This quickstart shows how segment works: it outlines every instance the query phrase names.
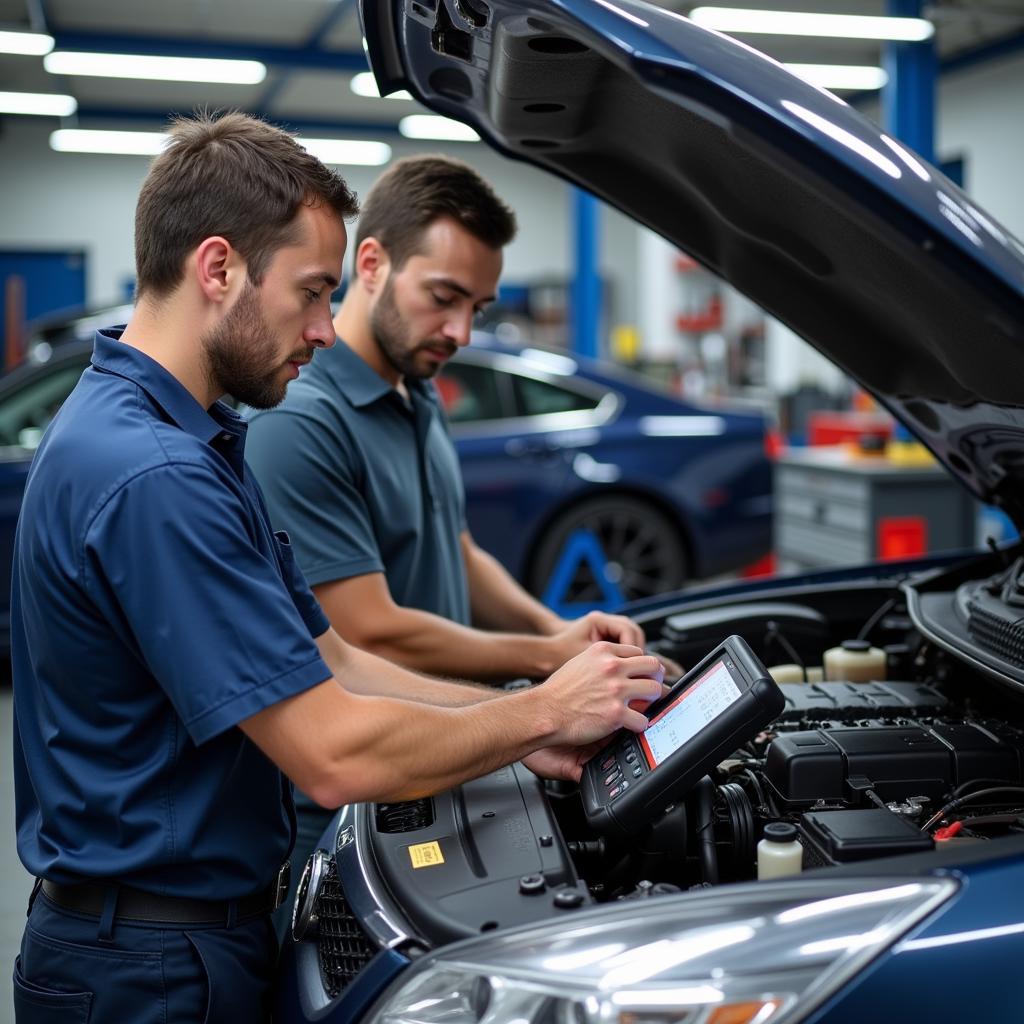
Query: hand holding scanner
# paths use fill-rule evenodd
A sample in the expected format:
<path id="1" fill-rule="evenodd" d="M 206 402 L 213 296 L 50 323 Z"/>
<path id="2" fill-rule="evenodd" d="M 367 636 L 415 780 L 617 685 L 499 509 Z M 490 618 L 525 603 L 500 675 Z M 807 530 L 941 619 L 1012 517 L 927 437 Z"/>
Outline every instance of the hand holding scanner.
<path id="1" fill-rule="evenodd" d="M 588 822 L 600 830 L 633 833 L 659 815 L 665 807 L 686 793 L 700 778 L 743 743 L 753 738 L 783 710 L 784 696 L 742 637 L 730 636 L 680 678 L 666 695 L 646 709 L 649 725 L 642 735 L 621 729 L 600 752 L 585 764 L 580 788 Z"/>

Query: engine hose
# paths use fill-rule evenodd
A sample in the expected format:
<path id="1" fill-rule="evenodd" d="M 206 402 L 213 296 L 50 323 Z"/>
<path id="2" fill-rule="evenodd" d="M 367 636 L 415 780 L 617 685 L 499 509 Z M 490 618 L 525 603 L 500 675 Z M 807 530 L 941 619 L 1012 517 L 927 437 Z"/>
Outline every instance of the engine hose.
<path id="1" fill-rule="evenodd" d="M 755 837 L 754 833 L 755 825 L 753 812 L 749 797 L 741 785 L 737 783 L 726 783 L 717 790 L 724 801 L 729 821 L 730 832 L 733 838 L 732 847 L 732 868 L 738 872 L 752 864 L 755 853 L 754 845 Z"/>
<path id="2" fill-rule="evenodd" d="M 717 884 L 719 879 L 717 852 L 714 837 L 714 816 L 713 809 L 716 787 L 710 777 L 705 776 L 697 784 L 695 788 L 696 818 L 696 834 L 698 840 L 703 881 L 711 885 Z"/>

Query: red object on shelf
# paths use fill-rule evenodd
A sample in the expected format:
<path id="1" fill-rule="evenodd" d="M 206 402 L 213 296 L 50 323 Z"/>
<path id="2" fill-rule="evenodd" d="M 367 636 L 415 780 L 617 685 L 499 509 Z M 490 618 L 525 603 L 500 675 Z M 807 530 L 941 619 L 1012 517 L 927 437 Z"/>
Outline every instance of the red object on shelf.
<path id="1" fill-rule="evenodd" d="M 809 445 L 830 445 L 848 442 L 858 442 L 864 435 L 883 437 L 887 440 L 892 437 L 893 421 L 886 415 L 858 412 L 822 410 L 809 413 L 807 419 L 807 440 Z"/>
<path id="2" fill-rule="evenodd" d="M 703 310 L 690 314 L 680 314 L 676 320 L 676 326 L 680 331 L 697 332 L 714 330 L 722 327 L 723 319 L 722 299 L 714 295 Z"/>
<path id="3" fill-rule="evenodd" d="M 685 273 L 693 271 L 698 269 L 700 265 L 691 257 L 685 254 L 681 253 L 676 257 L 676 271 Z"/>
<path id="4" fill-rule="evenodd" d="M 773 576 L 775 575 L 777 567 L 774 553 L 769 553 L 757 561 L 747 566 L 740 570 L 740 576 L 743 578 L 755 578 Z"/>
<path id="5" fill-rule="evenodd" d="M 878 557 L 883 561 L 907 558 L 926 553 L 928 546 L 928 524 L 924 516 L 907 516 L 905 517 L 880 517 L 877 522 L 877 545 Z"/>

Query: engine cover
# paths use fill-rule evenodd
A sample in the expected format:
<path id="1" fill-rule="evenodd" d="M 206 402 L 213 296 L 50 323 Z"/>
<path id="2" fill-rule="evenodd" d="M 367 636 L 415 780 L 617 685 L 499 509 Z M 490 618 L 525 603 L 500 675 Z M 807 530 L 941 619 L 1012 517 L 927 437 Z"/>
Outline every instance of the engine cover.
<path id="1" fill-rule="evenodd" d="M 586 887 L 579 881 L 539 778 L 518 763 L 424 801 L 387 805 L 384 813 L 377 812 L 370 839 L 381 877 L 412 925 L 430 942 L 440 944 L 494 929 L 532 922 L 592 903 Z"/>
<path id="2" fill-rule="evenodd" d="M 860 792 L 869 787 L 884 801 L 903 800 L 914 795 L 939 801 L 955 787 L 977 778 L 998 779 L 1013 783 L 1021 782 L 1021 758 L 1018 746 L 979 723 L 968 721 L 937 722 L 929 726 L 872 724 L 867 727 L 838 728 L 796 732 L 778 736 L 768 748 L 764 775 L 779 802 L 788 809 L 810 806 L 819 800 L 856 806 L 863 802 Z"/>

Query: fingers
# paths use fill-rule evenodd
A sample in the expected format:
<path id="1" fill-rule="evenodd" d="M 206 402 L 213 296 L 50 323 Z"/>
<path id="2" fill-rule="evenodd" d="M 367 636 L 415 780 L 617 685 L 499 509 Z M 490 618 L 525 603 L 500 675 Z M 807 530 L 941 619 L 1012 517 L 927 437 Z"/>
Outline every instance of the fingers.
<path id="1" fill-rule="evenodd" d="M 677 680 L 684 674 L 685 670 L 677 663 L 674 660 L 663 655 L 659 654 L 658 656 L 664 668 L 666 679 Z"/>
<path id="2" fill-rule="evenodd" d="M 645 645 L 645 636 L 642 628 L 625 616 L 596 612 L 590 615 L 590 625 L 594 635 L 619 643 L 629 644 L 641 647 Z"/>
<path id="3" fill-rule="evenodd" d="M 624 714 L 621 726 L 637 734 L 644 732 L 648 725 L 648 718 L 640 712 L 627 707 Z"/>

